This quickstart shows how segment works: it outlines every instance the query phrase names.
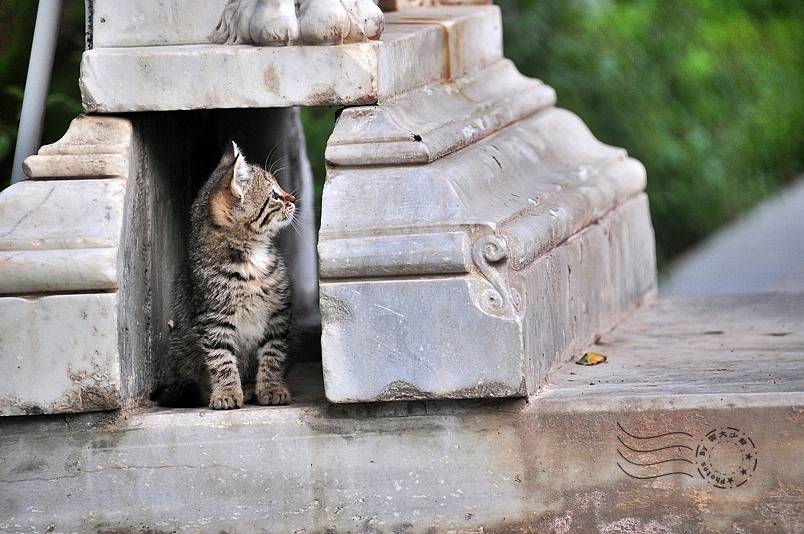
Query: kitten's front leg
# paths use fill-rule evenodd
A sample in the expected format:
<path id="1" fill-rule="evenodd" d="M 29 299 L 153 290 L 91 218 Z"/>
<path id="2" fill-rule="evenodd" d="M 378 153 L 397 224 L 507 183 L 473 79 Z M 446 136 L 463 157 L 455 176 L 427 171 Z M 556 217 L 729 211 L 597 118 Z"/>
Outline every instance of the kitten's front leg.
<path id="1" fill-rule="evenodd" d="M 205 358 L 205 364 L 210 375 L 211 393 L 209 407 L 213 409 L 235 409 L 243 406 L 244 398 L 238 367 L 232 343 L 225 339 L 215 339 L 210 336 L 204 336 L 201 343 Z"/>
<path id="2" fill-rule="evenodd" d="M 255 390 L 257 401 L 260 405 L 285 405 L 290 403 L 291 396 L 284 379 L 284 366 L 288 349 L 286 340 L 278 337 L 270 337 L 260 348 L 258 354 L 258 369 Z"/>

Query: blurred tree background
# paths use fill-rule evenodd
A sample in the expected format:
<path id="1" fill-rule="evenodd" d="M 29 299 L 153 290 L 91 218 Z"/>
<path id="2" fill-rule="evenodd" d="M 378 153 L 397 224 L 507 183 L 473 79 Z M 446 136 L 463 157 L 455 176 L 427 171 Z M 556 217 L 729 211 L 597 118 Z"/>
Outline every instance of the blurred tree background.
<path id="1" fill-rule="evenodd" d="M 9 184 L 23 95 L 38 4 L 37 0 L 0 0 L 0 190 Z M 63 14 L 54 62 L 54 66 L 43 128 L 43 145 L 55 142 L 63 135 L 72 119 L 82 112 L 78 78 L 80 60 L 85 44 L 84 0 L 64 0 Z"/>
<path id="2" fill-rule="evenodd" d="M 625 148 L 645 165 L 660 266 L 794 179 L 804 167 L 804 1 L 788 0 L 497 0 L 504 17 L 505 53 L 525 75 L 542 79 L 557 90 L 560 106 L 577 113 L 601 141 Z M 0 188 L 8 183 L 36 10 L 36 0 L 0 0 L 1 28 L 0 39 Z M 44 144 L 57 140 L 80 109 L 78 67 L 84 39 L 83 0 L 65 0 L 65 9 L 45 122 Z M 324 175 L 323 150 L 334 123 L 335 108 L 307 108 L 302 115 L 319 198 Z"/>
<path id="3" fill-rule="evenodd" d="M 505 21 L 505 52 L 525 75 L 542 79 L 557 90 L 559 105 L 577 113 L 601 141 L 628 149 L 629 154 L 643 162 L 648 172 L 648 192 L 657 240 L 660 266 L 778 189 L 802 171 L 804 160 L 804 3 L 800 0 L 499 0 Z"/>

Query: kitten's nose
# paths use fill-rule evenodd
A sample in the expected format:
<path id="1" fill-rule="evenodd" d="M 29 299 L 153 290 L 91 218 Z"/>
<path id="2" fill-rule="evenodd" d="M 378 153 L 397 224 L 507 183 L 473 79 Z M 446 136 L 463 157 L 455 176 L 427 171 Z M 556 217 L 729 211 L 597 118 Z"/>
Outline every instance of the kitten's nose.
<path id="1" fill-rule="evenodd" d="M 284 197 L 286 201 L 293 203 L 295 203 L 295 197 L 291 194 L 286 192 Z"/>

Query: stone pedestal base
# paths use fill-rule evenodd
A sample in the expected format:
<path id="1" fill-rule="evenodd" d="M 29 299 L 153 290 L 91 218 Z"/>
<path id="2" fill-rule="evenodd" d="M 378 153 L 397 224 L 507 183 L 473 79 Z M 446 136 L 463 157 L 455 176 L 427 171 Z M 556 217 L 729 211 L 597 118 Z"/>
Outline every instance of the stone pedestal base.
<path id="1" fill-rule="evenodd" d="M 555 95 L 538 81 L 522 78 L 505 60 L 468 76 L 413 92 L 383 107 L 345 109 L 327 148 L 329 171 L 324 193 L 319 241 L 324 371 L 327 398 L 337 402 L 446 398 L 523 396 L 537 392 L 548 370 L 612 328 L 623 316 L 656 292 L 653 236 L 644 188 L 644 168 L 621 150 L 600 144 L 574 114 L 551 107 Z"/>
<path id="2" fill-rule="evenodd" d="M 142 386 L 136 377 L 125 383 L 123 376 L 130 369 L 130 360 L 120 357 L 123 344 L 133 351 L 142 347 L 142 340 L 148 337 L 147 312 L 126 304 L 127 289 L 142 277 L 142 261 L 125 252 L 135 239 L 125 221 L 127 190 L 129 211 L 137 188 L 129 182 L 137 165 L 132 155 L 133 134 L 130 122 L 121 118 L 82 118 L 75 120 L 61 142 L 41 148 L 39 155 L 26 160 L 26 172 L 35 179 L 10 186 L 0 194 L 0 363 L 4 366 L 0 383 L 0 416 L 79 412 L 120 408 L 127 393 Z M 128 329 L 142 321 L 142 328 Z M 125 328 L 118 329 L 118 316 Z"/>

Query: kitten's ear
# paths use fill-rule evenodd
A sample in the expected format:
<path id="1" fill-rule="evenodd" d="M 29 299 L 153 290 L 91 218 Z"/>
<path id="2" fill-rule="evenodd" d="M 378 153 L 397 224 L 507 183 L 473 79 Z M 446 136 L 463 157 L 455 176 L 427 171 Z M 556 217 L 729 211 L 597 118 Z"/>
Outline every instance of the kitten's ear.
<path id="1" fill-rule="evenodd" d="M 237 144 L 233 141 L 232 144 L 234 155 L 234 163 L 233 176 L 230 183 L 230 189 L 233 196 L 239 200 L 242 200 L 245 196 L 244 191 L 248 182 L 249 170 L 248 165 Z"/>
<path id="2" fill-rule="evenodd" d="M 228 170 L 234 163 L 235 159 L 236 151 L 239 151 L 239 148 L 236 149 L 237 145 L 232 142 L 227 145 L 216 168 L 216 169 L 213 173 L 214 175 L 215 172 Z"/>

